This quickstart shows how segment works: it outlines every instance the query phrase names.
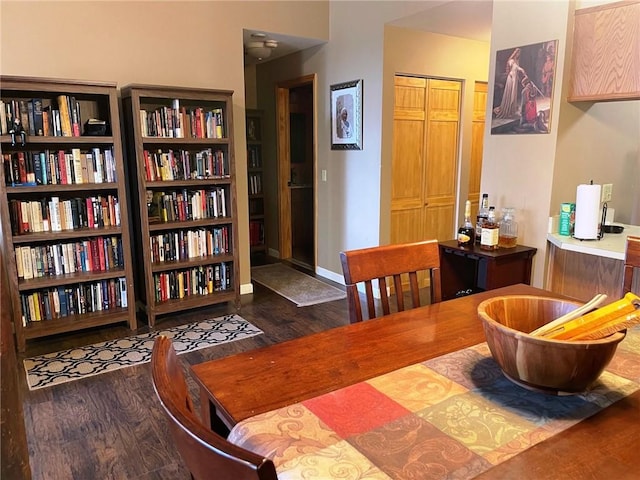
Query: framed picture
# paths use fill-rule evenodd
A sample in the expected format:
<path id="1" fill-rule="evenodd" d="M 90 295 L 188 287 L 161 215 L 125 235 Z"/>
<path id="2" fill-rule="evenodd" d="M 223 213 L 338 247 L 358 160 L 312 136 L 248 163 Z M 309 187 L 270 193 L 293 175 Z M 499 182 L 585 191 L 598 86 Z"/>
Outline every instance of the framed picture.
<path id="1" fill-rule="evenodd" d="M 331 150 L 362 150 L 362 79 L 353 81 L 331 85 L 330 107 L 331 115 Z"/>
<path id="2" fill-rule="evenodd" d="M 557 40 L 538 43 L 496 51 L 496 60 L 491 122 L 491 134 L 540 134 L 549 133 L 553 99 L 557 44 Z"/>

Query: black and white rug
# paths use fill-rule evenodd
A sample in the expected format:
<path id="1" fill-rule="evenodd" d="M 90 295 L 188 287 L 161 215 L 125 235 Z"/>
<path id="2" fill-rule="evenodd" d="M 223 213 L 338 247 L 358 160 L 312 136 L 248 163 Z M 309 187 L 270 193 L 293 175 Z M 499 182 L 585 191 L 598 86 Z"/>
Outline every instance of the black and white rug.
<path id="1" fill-rule="evenodd" d="M 178 354 L 190 352 L 200 349 L 262 334 L 262 331 L 238 315 L 234 314 L 130 337 L 118 339 L 30 358 L 23 360 L 29 388 L 33 390 L 144 363 L 150 361 L 155 337 L 162 334 L 171 338 Z"/>

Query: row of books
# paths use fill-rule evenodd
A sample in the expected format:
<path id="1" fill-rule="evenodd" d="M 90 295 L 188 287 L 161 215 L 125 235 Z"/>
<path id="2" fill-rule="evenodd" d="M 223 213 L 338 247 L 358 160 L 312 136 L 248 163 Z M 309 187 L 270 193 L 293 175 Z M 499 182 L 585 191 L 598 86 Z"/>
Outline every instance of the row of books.
<path id="1" fill-rule="evenodd" d="M 149 207 L 149 219 L 150 223 L 157 221 L 165 223 L 168 222 L 197 220 L 209 218 L 214 218 L 227 217 L 226 199 L 227 191 L 223 186 L 208 190 L 202 189 L 193 191 L 189 191 L 185 189 L 169 193 L 161 192 L 154 192 L 152 201 Z"/>
<path id="2" fill-rule="evenodd" d="M 249 216 L 258 215 L 264 215 L 264 202 L 262 197 L 255 198 L 249 198 Z"/>
<path id="3" fill-rule="evenodd" d="M 0 100 L 0 130 L 2 134 L 7 134 L 19 124 L 28 135 L 39 136 L 56 136 L 77 137 L 81 136 L 82 124 L 80 103 L 73 96 L 63 95 L 58 95 L 51 99 L 41 98 L 24 99 L 24 98 Z"/>
<path id="4" fill-rule="evenodd" d="M 212 293 L 231 289 L 233 264 L 226 262 L 213 265 L 203 266 L 182 270 L 176 270 L 154 274 L 155 302 L 161 302 L 173 299 L 180 299 L 191 296 L 200 295 L 207 295 Z"/>
<path id="5" fill-rule="evenodd" d="M 25 327 L 30 323 L 67 317 L 73 315 L 112 310 L 118 308 L 126 308 L 128 304 L 127 297 L 127 287 L 125 277 L 106 280 L 51 288 L 29 293 L 24 293 L 20 295 L 22 311 L 22 322 Z"/>
<path id="6" fill-rule="evenodd" d="M 113 195 L 102 196 L 80 197 L 62 200 L 58 197 L 53 197 L 36 200 L 24 201 L 13 199 L 9 202 L 12 230 L 12 235 L 21 235 L 29 233 L 50 232 L 56 232 L 66 230 L 74 230 L 84 228 L 95 229 L 113 226 L 120 226 L 120 205 L 117 197 Z"/>
<path id="7" fill-rule="evenodd" d="M 229 226 L 226 226 L 193 230 L 183 230 L 151 236 L 150 241 L 151 261 L 155 263 L 169 261 L 180 261 L 189 259 L 229 253 L 231 251 Z"/>
<path id="8" fill-rule="evenodd" d="M 250 195 L 262 194 L 262 176 L 259 174 L 249 174 L 248 178 L 249 182 L 249 186 L 248 187 Z"/>
<path id="9" fill-rule="evenodd" d="M 228 159 L 222 150 L 213 151 L 209 148 L 198 152 L 191 152 L 187 150 L 180 150 L 176 152 L 172 150 L 152 152 L 144 150 L 145 173 L 147 181 L 160 181 L 217 178 L 228 178 L 231 174 Z"/>
<path id="10" fill-rule="evenodd" d="M 217 139 L 225 138 L 223 108 L 208 108 L 202 107 L 190 108 L 180 107 L 179 100 L 174 99 L 171 107 L 163 106 L 152 111 L 140 110 L 141 133 L 143 137 L 182 138 Z"/>
<path id="11" fill-rule="evenodd" d="M 264 245 L 264 222 L 260 221 L 250 221 L 249 224 L 250 242 L 250 246 L 255 246 Z"/>
<path id="12" fill-rule="evenodd" d="M 262 168 L 262 161 L 260 153 L 260 146 L 256 145 L 248 145 L 247 150 L 248 160 L 248 164 L 249 168 Z"/>
<path id="13" fill-rule="evenodd" d="M 98 272 L 124 268 L 122 240 L 119 236 L 105 237 L 100 236 L 80 241 L 48 245 L 22 246 L 15 247 L 15 255 L 18 278 L 26 280 L 43 277 L 71 274 L 78 272 Z"/>
<path id="14" fill-rule="evenodd" d="M 50 151 L 52 150 L 3 153 L 3 160 L 5 176 L 5 182 L 7 186 L 34 185 L 59 185 L 116 182 L 116 167 L 112 149 L 103 150 L 96 148 L 84 151 L 78 148 L 67 150 Z"/>

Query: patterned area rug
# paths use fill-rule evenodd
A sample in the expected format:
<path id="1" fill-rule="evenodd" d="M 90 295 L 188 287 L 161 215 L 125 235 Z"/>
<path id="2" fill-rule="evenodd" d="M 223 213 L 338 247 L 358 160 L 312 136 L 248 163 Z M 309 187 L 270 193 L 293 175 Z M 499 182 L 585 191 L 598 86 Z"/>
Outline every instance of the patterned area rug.
<path id="1" fill-rule="evenodd" d="M 125 338 L 112 340 L 91 345 L 30 358 L 24 360 L 24 365 L 30 390 L 33 390 L 144 363 L 150 361 L 155 337 L 162 334 L 172 338 L 177 354 L 185 353 L 262 334 L 262 331 L 238 315 L 233 314 L 212 319 Z"/>
<path id="2" fill-rule="evenodd" d="M 280 263 L 272 264 L 254 267 L 251 270 L 252 279 L 291 301 L 299 307 L 307 306 L 346 298 L 346 294 L 341 290 L 292 268 Z"/>

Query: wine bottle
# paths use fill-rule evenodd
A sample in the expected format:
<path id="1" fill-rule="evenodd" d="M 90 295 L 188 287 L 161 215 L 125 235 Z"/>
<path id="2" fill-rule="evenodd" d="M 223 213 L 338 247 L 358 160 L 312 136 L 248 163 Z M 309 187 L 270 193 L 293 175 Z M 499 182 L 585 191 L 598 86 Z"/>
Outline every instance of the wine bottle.
<path id="1" fill-rule="evenodd" d="M 488 194 L 484 193 L 481 200 L 480 207 L 478 211 L 476 224 L 475 231 L 475 240 L 476 244 L 480 244 L 481 242 L 482 227 L 488 216 L 489 208 Z"/>
<path id="2" fill-rule="evenodd" d="M 463 224 L 458 230 L 457 238 L 459 246 L 464 247 L 470 247 L 474 245 L 475 239 L 475 230 L 471 221 L 471 203 L 468 199 L 465 204 L 465 219 Z"/>

